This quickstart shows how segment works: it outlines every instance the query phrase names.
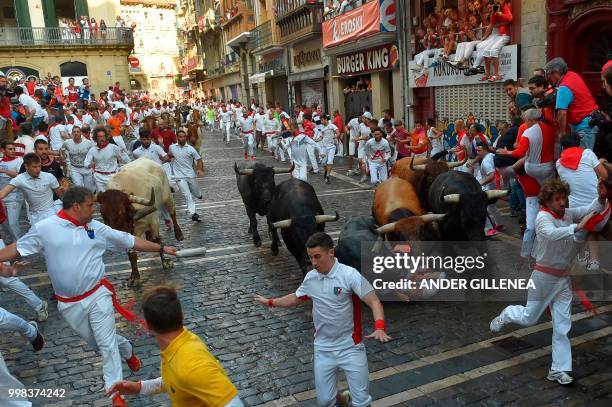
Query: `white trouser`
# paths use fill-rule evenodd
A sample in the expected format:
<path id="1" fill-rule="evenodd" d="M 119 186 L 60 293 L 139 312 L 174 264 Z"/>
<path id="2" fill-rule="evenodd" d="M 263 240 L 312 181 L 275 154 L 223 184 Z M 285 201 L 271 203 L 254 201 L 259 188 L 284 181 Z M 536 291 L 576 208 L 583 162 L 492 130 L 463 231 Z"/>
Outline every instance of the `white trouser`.
<path id="1" fill-rule="evenodd" d="M 487 215 L 485 229 L 488 230 L 493 228 L 493 227 L 501 224 L 501 214 L 498 209 L 496 203 L 495 204 L 491 204 L 487 206 Z"/>
<path id="2" fill-rule="evenodd" d="M 505 35 L 501 36 L 497 34 L 492 34 L 485 40 L 480 42 L 476 47 L 476 51 L 477 55 L 474 62 L 473 67 L 476 68 L 482 64 L 484 58 L 494 58 L 498 57 L 501 50 L 510 40 L 509 36 Z"/>
<path id="3" fill-rule="evenodd" d="M 370 172 L 371 184 L 373 185 L 378 182 L 382 182 L 386 181 L 388 176 L 387 167 L 386 163 L 380 164 L 382 163 L 374 162 L 368 160 L 368 164 Z"/>
<path id="4" fill-rule="evenodd" d="M 43 220 L 55 215 L 57 212 L 55 208 L 56 207 L 52 207 L 47 209 L 34 212 L 29 212 L 29 216 L 30 224 L 33 225 Z"/>
<path id="5" fill-rule="evenodd" d="M 172 186 L 173 182 L 174 182 L 173 175 L 172 167 L 170 162 L 164 162 L 163 164 L 162 162 L 162 167 L 167 177 L 169 185 Z"/>
<path id="6" fill-rule="evenodd" d="M 238 395 L 237 395 L 226 404 L 225 403 L 225 407 L 244 407 L 244 405 L 240 399 Z"/>
<path id="7" fill-rule="evenodd" d="M 37 312 L 42 311 L 43 307 L 43 303 L 41 299 L 25 284 L 17 277 L 0 277 L 0 285 L 14 292 L 20 296 L 25 300 L 27 304 Z M 4 247 L 3 243 L 1 247 Z"/>
<path id="8" fill-rule="evenodd" d="M 419 66 L 427 68 L 429 65 L 429 60 L 430 58 L 435 56 L 437 50 L 435 49 L 428 49 L 423 51 L 415 56 L 415 63 Z"/>
<path id="9" fill-rule="evenodd" d="M 523 241 L 520 254 L 522 258 L 528 258 L 532 256 L 532 252 L 536 236 L 536 232 L 535 228 L 536 220 L 539 210 L 539 206 L 538 197 L 526 197 L 526 228 L 525 232 L 523 236 Z"/>
<path id="10" fill-rule="evenodd" d="M 93 173 L 90 169 L 87 169 L 82 167 L 78 167 L 70 166 L 70 174 L 72 181 L 75 186 L 79 186 L 84 187 L 91 191 L 91 192 L 95 191 L 95 184 L 94 180 Z"/>
<path id="11" fill-rule="evenodd" d="M 454 61 L 459 62 L 464 60 L 469 61 L 470 58 L 477 46 L 481 41 L 475 40 L 477 41 L 463 42 L 459 43 L 456 50 L 455 55 Z"/>
<path id="12" fill-rule="evenodd" d="M 337 154 L 337 156 L 344 156 L 344 140 L 342 136 L 338 141 Z"/>
<path id="13" fill-rule="evenodd" d="M 7 331 L 15 331 L 17 332 L 29 340 L 30 342 L 37 338 L 37 332 L 33 325 L 30 324 L 22 318 L 0 307 L 0 331 L 4 332 Z M 0 382 L 0 391 L 2 391 L 2 387 L 4 384 Z"/>
<path id="14" fill-rule="evenodd" d="M 553 177 L 554 173 L 554 162 L 550 162 L 542 164 L 536 163 L 531 163 L 526 161 L 524 166 L 526 174 L 537 180 L 541 187 L 544 182 L 548 179 Z"/>
<path id="15" fill-rule="evenodd" d="M 226 142 L 229 142 L 230 140 L 231 122 L 220 122 L 221 129 L 224 129 L 226 134 Z"/>
<path id="16" fill-rule="evenodd" d="M 112 302 L 112 295 L 106 287 L 100 287 L 96 292 L 80 301 L 67 303 L 58 301 L 58 311 L 71 328 L 94 350 L 99 350 L 102 358 L 102 369 L 106 391 L 116 382 L 122 380 L 122 359 L 127 360 L 132 356 L 133 350 L 131 345 L 127 339 L 117 334 L 115 324 L 115 312 Z"/>
<path id="17" fill-rule="evenodd" d="M 311 144 L 307 144 L 306 148 L 307 150 L 308 159 L 310 162 L 314 173 L 317 173 L 319 169 L 318 166 L 318 162 L 315 153 L 316 148 L 315 146 Z"/>
<path id="18" fill-rule="evenodd" d="M 345 350 L 337 351 L 325 351 L 314 348 L 314 371 L 316 392 L 319 406 L 327 407 L 336 405 L 337 383 L 337 373 L 340 368 L 345 374 L 348 384 L 353 407 L 364 407 L 371 404 L 372 398 L 369 393 L 368 361 L 365 346 L 361 343 Z"/>
<path id="19" fill-rule="evenodd" d="M 422 153 L 412 153 L 413 160 L 415 158 L 427 158 L 427 151 L 426 151 Z"/>
<path id="20" fill-rule="evenodd" d="M 242 133 L 244 152 L 246 154 L 249 156 L 254 156 L 254 134 L 252 133 Z"/>
<path id="21" fill-rule="evenodd" d="M 24 199 L 22 194 L 16 191 L 12 194 L 18 193 L 18 196 L 12 196 L 10 195 L 3 200 L 7 213 L 7 221 L 3 223 L 3 228 L 5 232 L 11 236 L 11 240 L 15 242 L 22 236 L 19 221 L 21 214 L 22 209 L 24 205 Z"/>
<path id="22" fill-rule="evenodd" d="M 0 352 L 0 404 L 4 407 L 31 407 L 32 404 L 27 400 L 27 397 L 10 397 L 7 389 L 25 389 L 24 385 L 12 375 L 11 375 Z"/>
<path id="23" fill-rule="evenodd" d="M 190 216 L 196 213 L 196 206 L 194 201 L 193 196 L 200 198 L 202 197 L 202 193 L 197 183 L 196 178 L 181 178 L 175 180 L 180 190 L 186 201 L 186 202 Z"/>
<path id="24" fill-rule="evenodd" d="M 443 151 L 444 149 L 444 147 L 442 146 L 437 146 L 431 149 L 430 156 L 433 156 Z"/>
<path id="25" fill-rule="evenodd" d="M 304 162 L 293 161 L 294 165 L 294 169 L 292 173 L 292 177 L 295 178 L 305 181 L 307 181 L 307 164 Z"/>
<path id="26" fill-rule="evenodd" d="M 287 148 L 288 144 L 283 141 L 285 140 L 280 137 L 279 137 L 271 139 L 276 143 L 275 153 L 276 157 L 281 159 L 282 162 L 286 161 L 285 160 L 285 149 Z M 290 150 L 287 150 L 290 159 Z"/>
<path id="27" fill-rule="evenodd" d="M 567 335 L 571 328 L 571 313 L 572 291 L 569 277 L 558 277 L 534 270 L 530 278 L 536 288 L 529 288 L 526 306 L 515 305 L 506 307 L 500 314 L 504 323 L 513 323 L 523 326 L 530 326 L 536 324 L 542 314 L 550 304 L 553 329 L 552 340 L 552 363 L 551 370 L 568 372 L 572 370 L 571 344 Z"/>
<path id="28" fill-rule="evenodd" d="M 324 152 L 326 158 L 324 164 L 327 165 L 333 165 L 336 149 L 337 148 L 333 145 L 329 146 L 327 146 L 323 147 L 323 154 Z"/>
<path id="29" fill-rule="evenodd" d="M 105 192 L 107 187 L 108 182 L 114 174 L 103 174 L 98 172 L 94 172 L 94 175 L 93 173 L 97 193 Z"/>

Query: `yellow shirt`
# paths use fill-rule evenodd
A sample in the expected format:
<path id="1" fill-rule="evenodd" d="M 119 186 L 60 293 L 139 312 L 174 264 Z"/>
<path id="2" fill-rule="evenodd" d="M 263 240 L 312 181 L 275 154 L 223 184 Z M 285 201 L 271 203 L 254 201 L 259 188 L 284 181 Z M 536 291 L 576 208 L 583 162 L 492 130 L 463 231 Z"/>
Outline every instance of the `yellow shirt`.
<path id="1" fill-rule="evenodd" d="M 167 348 L 161 352 L 161 374 L 164 385 L 174 407 L 194 407 L 198 406 L 217 407 L 223 407 L 238 394 L 237 390 L 230 380 L 222 367 L 198 336 L 183 327 L 183 332 L 171 342 Z"/>

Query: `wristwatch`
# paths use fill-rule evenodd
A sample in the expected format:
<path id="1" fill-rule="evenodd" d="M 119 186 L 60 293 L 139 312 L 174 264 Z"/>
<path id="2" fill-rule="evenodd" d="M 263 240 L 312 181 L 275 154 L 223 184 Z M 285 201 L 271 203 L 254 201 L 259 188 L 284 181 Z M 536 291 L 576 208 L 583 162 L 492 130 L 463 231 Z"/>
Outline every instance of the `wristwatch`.
<path id="1" fill-rule="evenodd" d="M 163 255 L 164 254 L 164 250 L 165 246 L 164 244 L 160 244 L 160 246 L 159 253 Z"/>

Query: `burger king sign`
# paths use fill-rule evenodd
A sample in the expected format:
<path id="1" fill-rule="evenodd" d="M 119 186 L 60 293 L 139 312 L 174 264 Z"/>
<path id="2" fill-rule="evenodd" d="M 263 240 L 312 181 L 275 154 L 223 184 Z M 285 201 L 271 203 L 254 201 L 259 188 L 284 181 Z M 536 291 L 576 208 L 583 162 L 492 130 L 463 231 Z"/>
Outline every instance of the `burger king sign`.
<path id="1" fill-rule="evenodd" d="M 378 47 L 369 49 L 348 54 L 339 55 L 336 59 L 337 65 L 337 74 L 347 76 L 375 71 L 380 71 L 393 69 L 399 67 L 399 55 L 398 48 L 394 45 L 385 45 Z"/>

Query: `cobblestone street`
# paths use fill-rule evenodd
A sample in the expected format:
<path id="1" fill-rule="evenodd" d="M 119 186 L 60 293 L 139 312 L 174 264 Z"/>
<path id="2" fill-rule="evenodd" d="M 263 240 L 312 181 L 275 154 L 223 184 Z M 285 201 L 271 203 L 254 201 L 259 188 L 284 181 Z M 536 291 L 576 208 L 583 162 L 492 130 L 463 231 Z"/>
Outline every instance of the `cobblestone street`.
<path id="1" fill-rule="evenodd" d="M 185 234 L 184 247 L 207 247 L 206 257 L 176 259 L 172 270 L 163 271 L 158 256 L 140 255 L 141 286 L 129 289 L 125 284 L 130 272 L 127 256 L 120 252 L 107 257 L 107 275 L 117 289 L 119 300 L 140 313 L 140 298 L 145 288 L 161 283 L 179 285 L 187 327 L 200 336 L 226 369 L 246 405 L 316 405 L 313 375 L 313 323 L 308 305 L 292 309 L 267 309 L 252 302 L 253 293 L 276 297 L 294 291 L 300 283 L 303 273 L 283 245 L 277 257 L 270 256 L 270 240 L 264 219 L 259 218 L 259 231 L 263 240 L 263 247 L 255 248 L 247 231 L 249 224 L 236 184 L 233 165 L 242 161 L 242 143 L 235 137 L 227 147 L 218 132 L 207 132 L 202 146 L 206 176 L 198 180 L 205 196 L 196 206 L 203 222 L 191 222 L 180 193 L 175 193 L 179 222 Z M 599 314 L 591 318 L 577 305 L 574 309 L 574 324 L 570 333 L 572 339 L 575 383 L 570 387 L 562 387 L 545 379 L 550 363 L 551 328 L 548 316 L 532 327 L 514 330 L 507 328 L 495 336 L 489 330 L 489 321 L 504 307 L 504 303 L 418 302 L 385 304 L 388 333 L 394 339 L 386 344 L 367 342 L 372 396 L 376 406 L 402 405 L 406 406 L 509 405 L 528 406 L 561 405 L 608 406 L 612 404 L 612 304 L 597 303 Z M 111 401 L 104 396 L 100 357 L 85 345 L 59 316 L 41 258 L 31 258 L 31 264 L 22 274 L 23 281 L 49 303 L 50 318 L 40 325 L 48 344 L 37 354 L 23 338 L 6 334 L 0 341 L 0 348 L 10 371 L 29 388 L 65 388 L 65 399 L 32 399 L 34 406 L 107 406 Z M 352 216 L 370 214 L 373 189 L 357 182 L 359 177 L 347 177 L 343 161 L 337 157 L 330 184 L 324 184 L 322 175 L 308 175 L 327 214 L 340 213 L 340 221 L 327 223 L 326 230 L 336 239 L 344 222 Z M 159 351 L 154 340 L 117 317 L 119 332 L 134 342 L 144 367 L 134 376 L 124 364 L 124 373 L 128 379 L 147 379 L 159 376 Z M 31 320 L 35 314 L 12 293 L 2 292 L 0 306 Z M 167 396 L 126 398 L 130 406 L 161 406 L 169 404 Z M 498 239 L 520 246 L 516 225 Z M 370 309 L 363 307 L 364 333 L 369 334 L 373 325 Z M 269 153 L 258 151 L 258 162 L 275 163 Z M 170 232 L 164 231 L 164 243 L 177 244 Z M 503 208 L 504 219 L 509 225 L 516 223 Z M 277 184 L 290 176 L 284 174 L 276 176 Z"/>

